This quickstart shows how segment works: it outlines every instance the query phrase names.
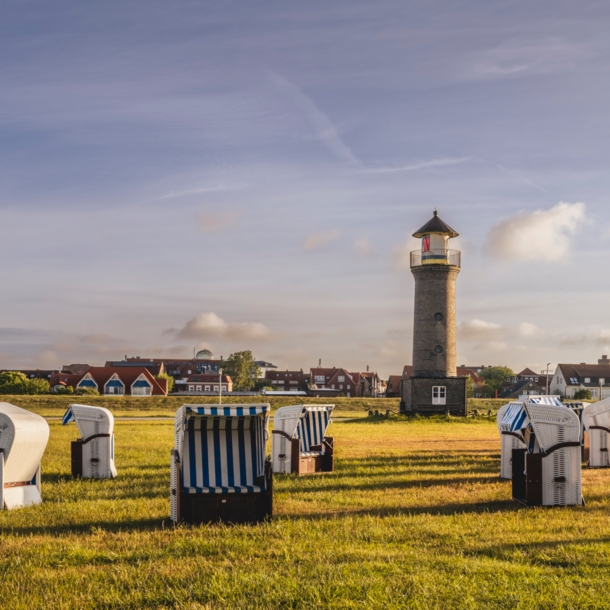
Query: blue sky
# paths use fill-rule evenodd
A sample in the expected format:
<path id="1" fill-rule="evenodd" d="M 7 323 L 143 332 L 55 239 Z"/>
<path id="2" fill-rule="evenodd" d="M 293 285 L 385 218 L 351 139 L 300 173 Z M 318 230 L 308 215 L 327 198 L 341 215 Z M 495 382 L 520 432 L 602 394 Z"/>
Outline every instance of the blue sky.
<path id="1" fill-rule="evenodd" d="M 593 361 L 610 349 L 609 296 L 603 271 L 610 252 L 610 113 L 610 6 L 603 2 L 306 2 L 122 2 L 4 2 L 0 27 L 0 277 L 0 366 L 56 366 L 76 361 L 98 363 L 125 355 L 188 356 L 195 347 L 209 346 L 219 357 L 244 348 L 285 368 L 325 365 L 398 373 L 411 359 L 413 281 L 403 255 L 418 246 L 410 236 L 435 210 L 461 234 L 454 245 L 463 251 L 463 267 L 458 280 L 458 363 L 498 363 L 541 370 L 549 362 Z"/>

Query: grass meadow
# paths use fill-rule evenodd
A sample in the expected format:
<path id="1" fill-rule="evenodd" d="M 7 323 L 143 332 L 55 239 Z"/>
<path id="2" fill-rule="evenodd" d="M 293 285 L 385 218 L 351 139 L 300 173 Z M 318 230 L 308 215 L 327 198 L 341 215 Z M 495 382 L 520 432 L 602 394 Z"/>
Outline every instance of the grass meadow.
<path id="1" fill-rule="evenodd" d="M 604 608 L 610 605 L 605 588 L 610 566 L 610 471 L 583 469 L 583 490 L 588 506 L 550 509 L 520 507 L 511 500 L 510 483 L 499 481 L 499 440 L 493 418 L 371 418 L 358 416 L 333 423 L 337 459 L 335 473 L 310 477 L 276 476 L 273 521 L 256 526 L 172 526 L 169 517 L 169 454 L 173 440 L 173 427 L 170 421 L 118 421 L 115 426 L 118 478 L 113 481 L 73 481 L 70 476 L 70 441 L 77 436 L 76 428 L 51 421 L 51 436 L 43 464 L 43 505 L 0 513 L 0 607 L 13 609 L 56 608 Z"/>

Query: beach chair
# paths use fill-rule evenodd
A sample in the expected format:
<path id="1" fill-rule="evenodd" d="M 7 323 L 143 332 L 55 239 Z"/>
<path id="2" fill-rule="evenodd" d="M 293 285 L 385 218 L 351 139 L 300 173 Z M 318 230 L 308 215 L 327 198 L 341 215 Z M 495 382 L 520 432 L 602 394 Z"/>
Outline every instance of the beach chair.
<path id="1" fill-rule="evenodd" d="M 106 408 L 76 404 L 71 404 L 63 417 L 62 424 L 66 425 L 72 422 L 76 423 L 82 438 L 71 442 L 71 470 L 74 477 L 90 478 L 94 479 L 115 478 L 117 473 L 114 461 L 114 418 L 111 412 Z"/>
<path id="2" fill-rule="evenodd" d="M 512 453 L 513 449 L 522 449 L 526 447 L 519 429 L 515 432 L 508 427 L 504 430 L 501 426 L 502 420 L 509 408 L 520 409 L 523 403 L 519 402 L 512 402 L 500 408 L 496 417 L 497 426 L 501 436 L 501 452 L 500 479 L 512 480 Z"/>
<path id="3" fill-rule="evenodd" d="M 334 439 L 325 435 L 331 421 L 334 405 L 298 405 L 279 408 L 274 417 L 274 427 L 272 438 L 273 473 L 296 473 L 300 475 L 334 471 Z"/>
<path id="4" fill-rule="evenodd" d="M 558 398 L 550 397 L 531 397 L 523 402 L 521 409 L 507 410 L 501 423 L 503 429 L 519 430 L 525 444 L 525 448 L 513 450 L 512 466 L 513 498 L 528 506 L 563 506 L 584 504 L 581 489 L 581 425 L 578 415 L 571 409 L 564 406 Z"/>
<path id="5" fill-rule="evenodd" d="M 250 523 L 260 522 L 272 517 L 272 473 L 270 460 L 265 458 L 270 408 L 269 404 L 223 406 L 203 405 L 184 405 L 177 412 L 175 418 L 175 443 L 171 455 L 170 492 L 171 519 L 176 523 L 183 522 L 194 524 L 213 522 Z"/>
<path id="6" fill-rule="evenodd" d="M 12 509 L 41 503 L 41 460 L 47 445 L 49 434 L 49 426 L 43 417 L 3 401 L 0 405 L 0 509 Z"/>
<path id="7" fill-rule="evenodd" d="M 584 409 L 582 415 L 583 424 L 587 432 L 589 439 L 589 446 L 588 465 L 592 468 L 605 468 L 610 466 L 609 452 L 610 446 L 610 398 L 598 402 L 587 405 Z"/>

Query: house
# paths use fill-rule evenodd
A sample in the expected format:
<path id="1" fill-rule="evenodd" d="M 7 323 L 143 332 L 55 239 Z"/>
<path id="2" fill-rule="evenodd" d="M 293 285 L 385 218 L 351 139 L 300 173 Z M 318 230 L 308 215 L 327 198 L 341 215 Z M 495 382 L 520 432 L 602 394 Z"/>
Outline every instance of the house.
<path id="1" fill-rule="evenodd" d="M 219 391 L 226 392 L 232 392 L 233 388 L 233 383 L 230 376 L 222 374 L 222 379 L 219 373 L 207 373 L 203 374 L 197 374 L 191 375 L 186 379 L 184 391 L 191 393 L 218 393 Z"/>
<path id="2" fill-rule="evenodd" d="M 502 391 L 498 396 L 498 398 L 517 398 L 522 395 L 546 395 L 546 383 L 542 384 L 537 382 L 532 379 L 522 379 L 514 383 L 510 384 L 506 388 L 503 386 Z"/>
<path id="3" fill-rule="evenodd" d="M 277 370 L 277 366 L 273 365 L 272 363 L 260 360 L 255 362 L 259 368 L 259 372 L 258 379 L 265 379 L 267 371 L 272 371 Z"/>
<path id="4" fill-rule="evenodd" d="M 400 398 L 401 394 L 400 391 L 400 387 L 402 376 L 400 375 L 390 375 L 389 379 L 388 379 L 386 392 L 385 394 L 386 398 Z"/>
<path id="5" fill-rule="evenodd" d="M 319 367 L 310 369 L 309 380 L 309 391 L 312 396 L 325 396 L 342 395 L 348 397 L 377 396 L 382 395 L 382 383 L 377 373 L 368 371 L 364 372 L 349 372 L 343 368 L 326 368 Z"/>
<path id="6" fill-rule="evenodd" d="M 576 364 L 558 364 L 552 379 L 550 389 L 550 394 L 557 394 L 569 398 L 573 398 L 576 391 L 583 389 L 588 389 L 591 393 L 592 398 L 599 399 L 601 394 L 601 399 L 610 397 L 610 361 L 607 355 L 603 355 L 597 364 L 588 364 L 584 363 Z"/>
<path id="7" fill-rule="evenodd" d="M 265 373 L 265 378 L 276 391 L 303 391 L 307 392 L 309 388 L 309 374 L 305 373 L 302 369 L 299 371 L 292 371 L 288 370 L 284 371 L 272 370 L 267 370 Z"/>
<path id="8" fill-rule="evenodd" d="M 546 395 L 551 384 L 552 377 L 543 373 L 538 374 L 528 368 L 524 368 L 521 372 L 506 379 L 502 387 L 499 397 L 503 398 L 510 397 L 517 397 L 521 394 L 535 394 L 532 390 L 533 386 L 525 387 L 524 382 L 531 382 L 540 388 L 540 394 Z M 524 388 L 528 391 L 518 393 L 520 388 Z"/>
<path id="9" fill-rule="evenodd" d="M 101 395 L 110 395 L 114 396 L 127 395 L 138 396 L 167 395 L 167 379 L 156 379 L 146 367 L 90 367 L 84 375 L 65 374 L 61 372 L 53 374 L 50 381 L 51 389 L 55 391 L 62 387 L 71 386 L 76 391 L 84 389 L 96 390 Z"/>

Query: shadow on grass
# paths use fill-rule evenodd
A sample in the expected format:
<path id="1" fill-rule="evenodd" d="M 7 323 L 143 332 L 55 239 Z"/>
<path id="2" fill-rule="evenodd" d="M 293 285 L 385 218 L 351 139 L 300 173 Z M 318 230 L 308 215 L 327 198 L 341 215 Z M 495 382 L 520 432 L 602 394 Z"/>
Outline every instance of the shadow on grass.
<path id="1" fill-rule="evenodd" d="M 142 519 L 129 521 L 113 522 L 103 521 L 79 523 L 72 523 L 57 525 L 19 526 L 0 528 L 1 535 L 15 535 L 19 536 L 40 535 L 53 535 L 57 536 L 75 533 L 81 534 L 86 533 L 97 533 L 101 531 L 112 533 L 139 531 L 157 531 L 167 529 L 173 529 L 173 525 L 168 511 L 167 517 L 163 519 Z"/>
<path id="2" fill-rule="evenodd" d="M 511 500 L 498 500 L 473 503 L 416 506 L 404 507 L 394 507 L 347 510 L 341 510 L 320 514 L 283 514 L 278 516 L 279 519 L 300 519 L 316 521 L 331 520 L 338 517 L 363 516 L 385 517 L 402 516 L 408 516 L 428 514 L 432 516 L 448 516 L 466 514 L 499 513 L 514 513 L 521 510 L 530 510 Z"/>
<path id="3" fill-rule="evenodd" d="M 457 485 L 480 484 L 488 484 L 495 483 L 500 480 L 496 477 L 460 477 L 455 478 L 419 479 L 387 482 L 361 483 L 357 479 L 352 483 L 346 481 L 345 483 L 302 487 L 296 486 L 277 490 L 286 493 L 292 493 L 296 494 L 303 493 L 333 492 L 348 491 L 367 491 L 418 488 L 441 487 L 452 487 Z"/>

